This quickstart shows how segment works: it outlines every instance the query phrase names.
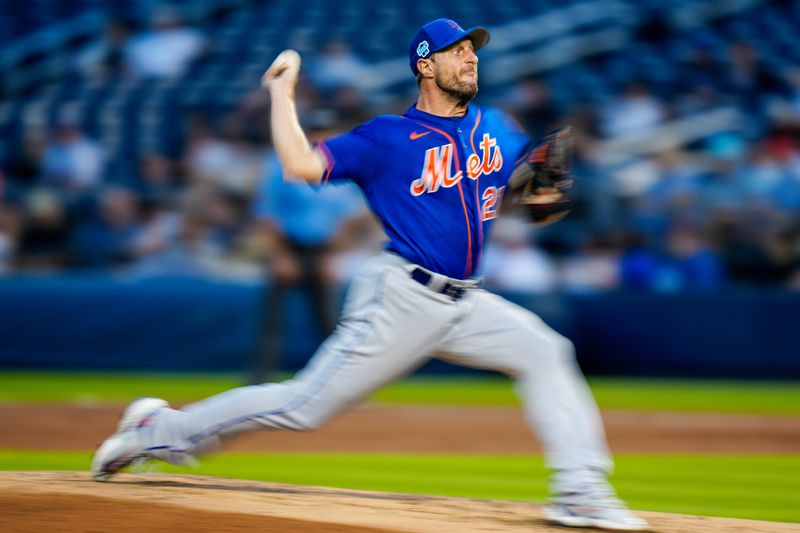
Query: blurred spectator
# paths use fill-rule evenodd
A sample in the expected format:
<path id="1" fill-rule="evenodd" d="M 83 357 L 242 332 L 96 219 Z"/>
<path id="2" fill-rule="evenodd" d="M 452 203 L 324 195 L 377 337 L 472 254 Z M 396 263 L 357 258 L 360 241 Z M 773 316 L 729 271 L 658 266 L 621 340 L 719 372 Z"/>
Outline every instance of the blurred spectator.
<path id="1" fill-rule="evenodd" d="M 772 211 L 781 211 L 796 213 L 800 208 L 800 181 L 793 175 L 791 166 L 794 154 L 794 150 L 790 140 L 787 139 L 771 143 L 764 141 L 753 146 L 745 163 L 739 171 L 740 178 L 749 209 L 763 212 Z"/>
<path id="2" fill-rule="evenodd" d="M 354 125 L 370 119 L 369 107 L 365 103 L 364 97 L 360 89 L 354 86 L 341 86 L 334 93 L 330 105 L 340 117 L 346 117 L 347 125 Z"/>
<path id="3" fill-rule="evenodd" d="M 75 118 L 63 116 L 45 150 L 41 168 L 43 183 L 69 192 L 85 192 L 98 185 L 102 177 L 103 165 L 103 156 L 99 145 L 85 136 L 79 127 Z"/>
<path id="4" fill-rule="evenodd" d="M 23 133 L 21 150 L 16 150 L 9 154 L 4 166 L 8 172 L 8 183 L 6 187 L 11 188 L 15 182 L 23 188 L 33 186 L 42 175 L 42 162 L 48 146 L 48 136 L 43 130 L 34 128 L 25 128 Z"/>
<path id="5" fill-rule="evenodd" d="M 679 97 L 675 107 L 676 114 L 680 117 L 686 117 L 718 109 L 726 104 L 725 100 L 719 92 L 711 85 L 697 85 L 687 93 Z"/>
<path id="6" fill-rule="evenodd" d="M 270 152 L 253 206 L 253 211 L 268 257 L 269 279 L 262 323 L 262 338 L 249 378 L 252 383 L 263 383 L 277 367 L 280 353 L 283 308 L 289 291 L 297 287 L 308 292 L 312 306 L 311 313 L 316 321 L 322 337 L 327 336 L 335 326 L 334 279 L 330 271 L 331 254 L 340 246 L 339 241 L 348 240 L 348 233 L 369 217 L 365 204 L 357 188 L 352 184 L 337 186 L 313 187 L 304 182 L 292 182 L 290 176 L 285 179 L 276 154 Z M 327 137 L 324 125 L 316 125 L 309 132 L 310 139 Z"/>
<path id="7" fill-rule="evenodd" d="M 69 265 L 70 253 L 70 236 L 66 211 L 61 199 L 55 192 L 45 189 L 38 189 L 31 192 L 26 199 L 21 229 L 18 239 L 15 257 L 15 267 L 21 270 L 40 271 L 53 271 L 65 268 Z"/>
<path id="8" fill-rule="evenodd" d="M 629 136 L 645 133 L 660 125 L 664 118 L 665 112 L 661 103 L 649 90 L 645 84 L 640 82 L 631 82 L 620 96 L 607 103 L 601 111 L 603 133 L 609 137 Z"/>
<path id="9" fill-rule="evenodd" d="M 794 67 L 787 71 L 787 82 L 789 86 L 788 91 L 787 100 L 788 104 L 787 108 L 789 117 L 778 117 L 779 119 L 789 119 L 794 127 L 800 128 L 800 68 Z"/>
<path id="10" fill-rule="evenodd" d="M 0 228 L 0 275 L 7 274 L 11 269 L 11 258 L 14 252 L 14 242 L 10 233 L 3 228 Z M 3 219 L 8 217 L 6 213 L 0 213 L 0 227 L 7 224 Z"/>
<path id="11" fill-rule="evenodd" d="M 700 89 L 712 93 L 718 93 L 724 89 L 725 79 L 725 70 L 724 65 L 717 61 L 711 52 L 710 45 L 704 44 L 698 44 L 690 51 L 688 59 L 681 67 L 682 77 L 676 81 L 678 90 L 685 94 L 694 93 Z"/>
<path id="12" fill-rule="evenodd" d="M 695 197 L 698 193 L 701 176 L 701 170 L 689 160 L 688 154 L 677 150 L 661 153 L 658 159 L 660 179 L 646 192 L 656 201 L 663 202 L 667 209 L 677 212 L 686 210 L 695 201 Z"/>
<path id="13" fill-rule="evenodd" d="M 630 227 L 637 228 L 653 237 L 662 238 L 666 235 L 667 228 L 673 221 L 694 221 L 699 217 L 702 210 L 699 200 L 702 175 L 699 168 L 689 162 L 687 153 L 675 150 L 661 154 L 657 159 L 657 179 L 639 195 L 630 199 L 628 223 Z"/>
<path id="14" fill-rule="evenodd" d="M 175 176 L 173 163 L 163 155 L 155 153 L 143 155 L 140 161 L 138 178 L 133 187 L 141 202 L 141 229 L 135 237 L 131 245 L 132 256 L 138 260 L 164 252 L 168 247 L 177 245 L 181 222 L 178 206 L 185 191 L 182 190 L 180 181 Z"/>
<path id="15" fill-rule="evenodd" d="M 616 190 L 619 196 L 624 197 L 638 196 L 642 194 L 657 183 L 660 176 L 658 163 L 651 157 L 638 157 L 632 159 L 617 167 L 614 171 L 614 179 L 616 186 Z"/>
<path id="16" fill-rule="evenodd" d="M 331 99 L 341 87 L 347 87 L 364 88 L 369 80 L 370 73 L 365 64 L 352 50 L 347 42 L 337 39 L 332 39 L 325 44 L 320 54 L 309 63 L 306 72 L 311 81 L 321 92 L 326 98 Z"/>
<path id="17" fill-rule="evenodd" d="M 800 227 L 796 224 L 786 225 L 771 233 L 766 240 L 765 245 L 771 264 L 771 269 L 774 280 L 782 284 L 793 284 L 796 289 L 797 283 L 800 279 Z"/>
<path id="18" fill-rule="evenodd" d="M 226 125 L 226 138 L 217 137 L 207 125 L 198 122 L 192 129 L 186 161 L 190 182 L 207 182 L 228 193 L 241 197 L 248 197 L 253 194 L 258 180 L 263 170 L 265 151 L 260 147 L 250 144 L 242 134 L 241 127 L 236 115 L 229 115 Z"/>
<path id="19" fill-rule="evenodd" d="M 241 272 L 229 258 L 240 233 L 239 220 L 232 202 L 222 193 L 207 185 L 199 185 L 188 192 L 183 199 L 179 214 L 163 205 L 153 212 L 133 243 L 133 250 L 140 258 L 130 272 L 139 275 L 173 275 L 199 277 L 237 277 Z"/>
<path id="20" fill-rule="evenodd" d="M 558 117 L 555 103 L 552 99 L 550 88 L 543 80 L 535 77 L 527 77 L 513 87 L 508 97 L 507 106 L 533 139 L 540 139 L 555 128 Z"/>
<path id="21" fill-rule="evenodd" d="M 729 215 L 716 217 L 712 227 L 714 239 L 723 259 L 727 277 L 740 284 L 762 284 L 789 283 L 794 279 L 799 266 L 797 248 L 797 229 L 788 228 L 775 232 L 760 230 L 747 226 L 742 219 Z"/>
<path id="22" fill-rule="evenodd" d="M 12 260 L 15 252 L 17 236 L 19 225 L 18 217 L 15 209 L 14 209 L 5 202 L 5 195 L 6 183 L 5 176 L 0 171 L 0 275 L 6 274 L 11 270 Z"/>
<path id="23" fill-rule="evenodd" d="M 233 197 L 222 190 L 208 188 L 201 192 L 200 204 L 195 208 L 202 216 L 208 227 L 207 240 L 224 254 L 232 251 L 237 243 L 238 235 L 242 229 L 242 220 L 240 219 L 239 206 Z"/>
<path id="24" fill-rule="evenodd" d="M 674 270 L 676 286 L 672 287 L 676 290 L 707 290 L 720 288 L 724 281 L 724 270 L 720 259 L 704 240 L 698 231 L 689 226 L 681 225 L 675 225 L 670 231 L 667 243 L 667 247 L 670 259 L 667 268 Z"/>
<path id="25" fill-rule="evenodd" d="M 728 212 L 735 213 L 744 211 L 749 207 L 746 201 L 747 194 L 744 182 L 747 177 L 738 172 L 739 164 L 736 159 L 726 158 L 715 158 L 710 161 L 708 170 L 703 177 L 700 184 L 700 199 L 705 208 L 707 213 L 712 214 L 716 212 Z"/>
<path id="26" fill-rule="evenodd" d="M 131 190 L 120 187 L 112 187 L 103 191 L 100 195 L 97 213 L 84 222 L 77 228 L 72 245 L 77 263 L 83 267 L 91 267 L 106 268 L 120 265 L 131 260 L 133 256 L 133 246 L 141 228 L 139 205 L 138 199 Z"/>
<path id="27" fill-rule="evenodd" d="M 487 284 L 499 290 L 521 291 L 531 293 L 539 293 L 553 291 L 557 285 L 557 276 L 554 262 L 546 253 L 532 245 L 531 238 L 532 227 L 528 222 L 512 216 L 507 215 L 496 220 L 492 233 L 492 239 L 487 246 L 484 262 L 484 275 Z"/>
<path id="28" fill-rule="evenodd" d="M 236 116 L 236 120 L 241 124 L 241 135 L 252 143 L 258 143 L 263 146 L 268 142 L 269 136 L 269 122 L 263 117 L 268 116 L 269 108 L 269 97 L 268 93 L 260 88 L 252 90 L 243 98 L 237 109 L 233 112 Z M 304 103 L 295 101 L 298 108 L 298 112 L 305 107 Z"/>
<path id="29" fill-rule="evenodd" d="M 582 244 L 577 253 L 566 257 L 559 265 L 560 284 L 565 292 L 572 293 L 591 293 L 616 289 L 620 283 L 619 251 L 607 237 L 589 236 Z"/>
<path id="30" fill-rule="evenodd" d="M 787 214 L 795 214 L 800 213 L 800 155 L 796 141 L 786 136 L 775 136 L 765 139 L 769 151 L 780 171 L 780 178 L 775 184 L 771 191 L 773 207 Z"/>
<path id="31" fill-rule="evenodd" d="M 205 181 L 213 182 L 220 173 L 224 172 L 224 162 L 229 159 L 229 149 L 224 141 L 216 135 L 204 117 L 196 116 L 190 119 L 187 136 L 187 144 L 184 159 L 184 165 L 191 184 Z"/>
<path id="32" fill-rule="evenodd" d="M 118 18 L 110 21 L 106 26 L 102 39 L 89 46 L 78 56 L 77 63 L 78 70 L 86 77 L 102 80 L 111 80 L 125 76 L 128 70 L 127 55 L 131 30 L 127 21 L 123 19 Z"/>
<path id="33" fill-rule="evenodd" d="M 725 93 L 726 74 L 725 65 L 719 62 L 713 54 L 711 44 L 703 43 L 695 46 L 690 52 L 689 58 L 681 66 L 679 78 L 673 82 L 673 86 L 676 96 L 676 113 L 680 116 L 688 116 L 717 109 L 729 103 Z"/>
<path id="34" fill-rule="evenodd" d="M 143 214 L 141 231 L 134 238 L 131 245 L 131 250 L 133 257 L 141 262 L 146 262 L 148 258 L 164 253 L 168 248 L 178 246 L 182 222 L 180 214 L 167 203 L 149 204 Z"/>
<path id="35" fill-rule="evenodd" d="M 660 269 L 660 262 L 658 257 L 652 249 L 646 235 L 635 231 L 629 231 L 624 238 L 622 255 L 620 261 L 620 282 L 621 288 L 633 290 L 652 290 L 657 288 Z"/>
<path id="36" fill-rule="evenodd" d="M 786 92 L 786 86 L 760 59 L 756 51 L 750 43 L 742 41 L 731 44 L 730 49 L 730 63 L 726 81 L 728 90 L 736 97 L 741 108 L 748 113 L 755 115 L 761 115 L 766 111 L 765 104 L 768 96 Z"/>
<path id="37" fill-rule="evenodd" d="M 191 63 L 201 55 L 206 45 L 206 40 L 199 31 L 185 26 L 175 8 L 164 6 L 157 8 L 152 19 L 152 27 L 151 31 L 135 36 L 128 48 L 128 56 L 133 74 L 145 78 L 170 79 L 180 77 L 187 70 Z"/>
<path id="38" fill-rule="evenodd" d="M 142 199 L 145 204 L 163 204 L 175 202 L 180 190 L 180 183 L 175 175 L 173 163 L 162 154 L 152 153 L 143 156 L 140 161 L 138 179 L 134 187 L 138 196 Z"/>

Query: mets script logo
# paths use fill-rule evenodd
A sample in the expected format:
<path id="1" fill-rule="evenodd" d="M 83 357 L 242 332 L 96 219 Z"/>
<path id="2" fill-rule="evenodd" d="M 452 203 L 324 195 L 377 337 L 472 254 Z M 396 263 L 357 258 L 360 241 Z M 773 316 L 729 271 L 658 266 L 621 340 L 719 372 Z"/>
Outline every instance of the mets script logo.
<path id="1" fill-rule="evenodd" d="M 426 40 L 422 40 L 424 41 L 420 42 L 416 50 L 418 57 L 420 57 L 424 58 L 428 55 L 429 51 L 429 44 Z"/>
<path id="2" fill-rule="evenodd" d="M 464 177 L 461 170 L 452 175 L 452 165 L 455 148 L 451 143 L 426 150 L 422 173 L 420 177 L 411 183 L 410 191 L 413 196 L 419 196 L 424 193 L 434 193 L 441 187 L 448 188 L 457 184 Z M 479 146 L 481 155 L 471 154 L 467 159 L 466 165 L 467 175 L 473 181 L 482 175 L 498 171 L 503 167 L 503 160 L 501 152 L 495 138 L 490 138 L 488 134 L 484 134 Z"/>

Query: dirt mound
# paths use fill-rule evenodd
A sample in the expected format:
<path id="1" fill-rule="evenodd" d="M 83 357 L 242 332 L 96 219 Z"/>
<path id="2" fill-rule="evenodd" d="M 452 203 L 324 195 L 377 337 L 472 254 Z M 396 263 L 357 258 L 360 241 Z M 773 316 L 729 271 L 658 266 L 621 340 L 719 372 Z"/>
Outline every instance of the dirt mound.
<path id="1" fill-rule="evenodd" d="M 206 477 L 157 474 L 122 474 L 106 485 L 91 481 L 87 472 L 2 472 L 0 476 L 0 531 L 16 532 L 161 531 L 209 531 L 220 532 L 249 530 L 283 532 L 411 532 L 420 533 L 523 532 L 566 531 L 546 525 L 542 518 L 539 507 L 530 503 L 426 496 L 287 485 Z M 652 530 L 663 533 L 744 532 L 800 532 L 800 526 L 792 524 L 653 513 L 640 513 L 651 522 Z"/>

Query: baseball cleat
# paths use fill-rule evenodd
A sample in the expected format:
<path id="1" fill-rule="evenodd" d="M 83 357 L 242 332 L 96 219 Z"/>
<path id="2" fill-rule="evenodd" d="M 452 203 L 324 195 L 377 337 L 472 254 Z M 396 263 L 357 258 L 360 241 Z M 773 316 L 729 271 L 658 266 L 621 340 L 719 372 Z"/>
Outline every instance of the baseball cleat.
<path id="1" fill-rule="evenodd" d="M 150 426 L 161 409 L 168 406 L 166 401 L 155 398 L 140 398 L 129 405 L 123 414 L 118 425 L 116 433 L 104 441 L 94 454 L 91 467 L 94 481 L 107 481 L 121 469 L 141 460 L 147 460 L 149 456 L 141 442 L 141 430 Z"/>
<path id="2" fill-rule="evenodd" d="M 577 495 L 573 494 L 557 498 L 554 502 L 543 507 L 543 513 L 546 519 L 555 524 L 570 527 L 591 527 L 619 531 L 636 531 L 645 530 L 648 526 L 647 521 L 636 516 L 627 509 L 624 503 L 613 495 L 613 491 L 609 488 L 610 493 Z"/>

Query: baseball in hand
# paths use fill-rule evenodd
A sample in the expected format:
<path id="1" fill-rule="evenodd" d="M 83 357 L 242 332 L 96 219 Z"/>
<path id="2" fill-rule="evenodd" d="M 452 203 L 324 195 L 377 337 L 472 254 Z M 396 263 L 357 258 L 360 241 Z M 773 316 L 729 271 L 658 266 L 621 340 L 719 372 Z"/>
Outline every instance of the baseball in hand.
<path id="1" fill-rule="evenodd" d="M 263 75 L 261 82 L 262 88 L 267 89 L 271 83 L 277 80 L 284 80 L 293 85 L 296 83 L 301 63 L 301 58 L 298 52 L 292 49 L 287 49 L 280 53 Z"/>

